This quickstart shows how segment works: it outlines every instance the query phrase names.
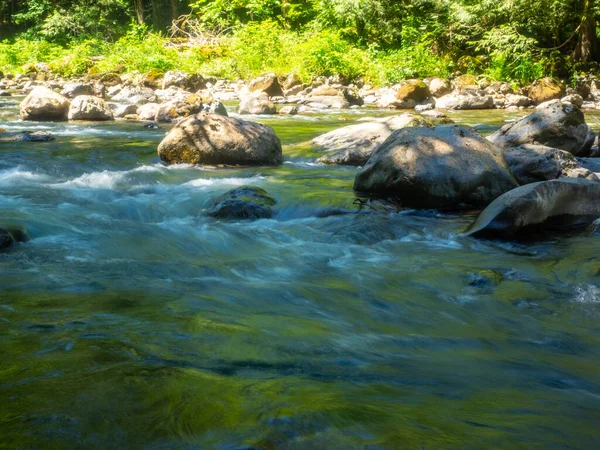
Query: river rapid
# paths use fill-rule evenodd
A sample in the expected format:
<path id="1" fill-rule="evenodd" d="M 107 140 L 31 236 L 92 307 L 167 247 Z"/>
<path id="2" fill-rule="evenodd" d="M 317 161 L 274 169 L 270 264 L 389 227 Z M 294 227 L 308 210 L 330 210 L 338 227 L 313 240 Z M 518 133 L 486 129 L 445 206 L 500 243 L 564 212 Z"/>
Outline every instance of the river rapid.
<path id="1" fill-rule="evenodd" d="M 391 112 L 366 109 L 291 117 L 249 117 L 272 126 L 283 142 L 285 162 L 280 167 L 212 168 L 161 164 L 155 149 L 169 127 L 148 130 L 139 122 L 77 123 L 25 123 L 16 120 L 19 96 L 0 100 L 0 129 L 52 131 L 57 140 L 41 143 L 0 142 L 0 226 L 26 226 L 31 239 L 0 253 L 0 448 L 173 449 L 336 449 L 599 448 L 600 433 L 600 236 L 587 232 L 534 243 L 498 243 L 459 236 L 475 216 L 395 209 L 379 203 L 358 208 L 352 188 L 357 168 L 317 164 L 308 140 L 321 133 Z M 249 222 L 211 220 L 203 212 L 217 195 L 244 183 L 262 187 L 278 200 L 273 219 Z M 449 114 L 455 122 L 472 125 L 485 135 L 527 111 L 475 111 Z M 594 131 L 600 129 L 600 115 L 585 113 Z"/>

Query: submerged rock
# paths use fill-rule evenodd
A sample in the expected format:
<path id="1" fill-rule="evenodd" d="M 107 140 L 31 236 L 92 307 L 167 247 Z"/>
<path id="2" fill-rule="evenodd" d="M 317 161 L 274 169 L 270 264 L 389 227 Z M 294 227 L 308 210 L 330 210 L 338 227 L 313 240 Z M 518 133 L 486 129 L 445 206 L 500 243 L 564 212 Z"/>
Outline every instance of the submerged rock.
<path id="1" fill-rule="evenodd" d="M 518 238 L 534 238 L 541 232 L 579 228 L 588 226 L 595 220 L 600 217 L 600 183 L 584 179 L 561 178 L 522 186 L 506 193 L 494 200 L 478 217 L 465 233 L 469 235 L 507 239 Z"/>
<path id="2" fill-rule="evenodd" d="M 28 240 L 27 234 L 25 231 L 18 229 L 5 229 L 0 227 L 0 250 L 5 249 L 11 246 L 16 243 L 20 242 L 24 242 Z"/>
<path id="3" fill-rule="evenodd" d="M 35 87 L 20 104 L 20 116 L 22 120 L 55 121 L 62 121 L 67 119 L 68 112 L 70 103 L 67 98 L 45 87 Z"/>
<path id="4" fill-rule="evenodd" d="M 593 172 L 580 166 L 573 155 L 565 151 L 545 146 L 524 144 L 518 147 L 510 148 L 505 151 L 505 157 L 508 164 L 513 175 L 520 185 L 555 179 L 560 177 L 587 178 L 596 181 L 600 181 Z"/>
<path id="5" fill-rule="evenodd" d="M 174 163 L 203 164 L 249 165 L 269 165 L 280 164 L 283 160 L 281 143 L 272 128 L 263 124 L 215 114 L 201 113 L 184 120 L 172 128 L 160 144 L 158 148 L 158 154 L 163 161 Z"/>
<path id="6" fill-rule="evenodd" d="M 503 151 L 495 146 L 468 127 L 455 125 L 443 125 L 434 128 L 414 127 L 397 130 L 375 151 L 363 169 L 357 173 L 354 185 L 356 191 L 378 195 L 384 197 L 396 197 L 406 206 L 420 208 L 449 208 L 454 209 L 485 206 L 498 196 L 518 186 L 504 160 Z"/>
<path id="7" fill-rule="evenodd" d="M 317 160 L 325 164 L 363 165 L 367 162 L 375 150 L 396 130 L 413 126 L 432 126 L 429 122 L 424 119 L 414 115 L 406 113 L 401 115 L 379 120 L 352 125 L 331 131 L 313 139 L 312 144 L 325 150 L 325 154 Z"/>
<path id="8" fill-rule="evenodd" d="M 11 133 L 7 133 L 7 137 L 0 137 L 0 141 L 26 142 L 44 142 L 51 141 L 55 139 L 53 135 L 49 132 L 41 131 L 37 131 L 33 132 L 29 131 L 21 131 L 23 132 Z"/>
<path id="9" fill-rule="evenodd" d="M 268 218 L 272 217 L 272 207 L 277 202 L 265 190 L 254 186 L 242 186 L 227 192 L 216 199 L 207 215 L 217 218 L 232 219 L 253 219 Z"/>
<path id="10" fill-rule="evenodd" d="M 569 103 L 556 102 L 545 108 L 537 110 L 531 114 L 516 122 L 508 124 L 487 138 L 492 142 L 503 148 L 516 147 L 525 144 L 539 144 L 567 151 L 577 156 L 584 156 L 591 148 L 593 141 L 589 142 L 589 131 L 584 115 L 578 107 Z"/>
<path id="11" fill-rule="evenodd" d="M 106 121 L 114 119 L 113 113 L 110 107 L 103 99 L 89 95 L 80 95 L 72 100 L 68 114 L 68 120 Z"/>

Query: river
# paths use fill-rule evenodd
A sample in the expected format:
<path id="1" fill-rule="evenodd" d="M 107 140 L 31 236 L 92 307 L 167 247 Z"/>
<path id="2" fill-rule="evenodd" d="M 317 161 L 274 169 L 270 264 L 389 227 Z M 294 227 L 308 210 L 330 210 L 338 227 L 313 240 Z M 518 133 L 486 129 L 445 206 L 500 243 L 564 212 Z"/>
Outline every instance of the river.
<path id="1" fill-rule="evenodd" d="M 320 133 L 390 112 L 366 109 L 291 117 L 255 117 L 273 127 L 284 144 L 285 163 L 279 167 L 213 169 L 160 163 L 155 149 L 169 127 L 153 130 L 134 122 L 84 123 L 26 123 L 15 121 L 19 97 L 0 99 L 0 129 L 52 131 L 57 140 L 45 143 L 0 142 L 0 226 L 26 226 L 31 239 L 0 254 L 0 448 L 173 449 L 474 449 L 483 448 L 598 449 L 600 429 L 600 238 L 588 232 L 535 243 L 502 243 L 459 237 L 474 215 L 357 207 L 352 189 L 356 168 L 315 164 L 316 153 L 305 143 Z M 252 222 L 218 221 L 204 215 L 215 196 L 244 183 L 262 187 L 278 200 L 273 219 Z M 450 118 L 488 133 L 527 112 L 479 111 L 451 113 Z M 589 124 L 598 132 L 600 116 L 588 113 Z"/>

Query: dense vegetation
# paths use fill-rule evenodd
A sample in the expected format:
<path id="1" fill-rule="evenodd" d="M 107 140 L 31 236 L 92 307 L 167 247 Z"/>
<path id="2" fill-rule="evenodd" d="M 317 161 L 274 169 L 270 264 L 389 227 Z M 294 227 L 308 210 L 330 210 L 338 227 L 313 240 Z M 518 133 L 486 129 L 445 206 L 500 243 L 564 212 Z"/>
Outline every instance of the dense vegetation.
<path id="1" fill-rule="evenodd" d="M 393 83 L 409 77 L 445 76 L 458 71 L 485 75 L 492 79 L 528 82 L 545 75 L 568 78 L 584 72 L 596 72 L 600 59 L 596 31 L 600 8 L 594 0 L 164 0 L 0 0 L 0 32 L 5 40 L 0 43 L 0 70 L 18 73 L 26 63 L 47 62 L 54 71 L 66 75 L 113 70 L 125 71 L 175 68 L 231 78 L 248 78 L 267 71 L 283 74 L 295 71 L 307 80 L 315 76 L 337 74 L 349 79 L 363 77 L 376 84 Z"/>

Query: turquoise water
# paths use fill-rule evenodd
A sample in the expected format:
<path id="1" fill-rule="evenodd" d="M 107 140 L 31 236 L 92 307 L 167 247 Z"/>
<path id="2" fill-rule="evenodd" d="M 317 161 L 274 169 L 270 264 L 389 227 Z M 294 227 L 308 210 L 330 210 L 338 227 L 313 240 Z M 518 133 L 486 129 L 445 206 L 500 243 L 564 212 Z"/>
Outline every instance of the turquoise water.
<path id="1" fill-rule="evenodd" d="M 297 117 L 256 118 L 272 126 L 284 142 L 285 163 L 280 167 L 216 169 L 162 165 L 155 150 L 168 127 L 150 131 L 138 123 L 43 124 L 14 122 L 18 97 L 0 100 L 0 128 L 52 130 L 57 140 L 46 143 L 0 143 L 0 225 L 25 225 L 32 239 L 0 254 L 0 448 L 291 449 L 518 448 L 598 448 L 600 429 L 600 240 L 590 232 L 532 244 L 493 243 L 457 236 L 474 217 L 390 209 L 382 206 L 357 212 L 352 186 L 356 168 L 318 165 L 307 141 L 319 133 L 390 112 L 371 110 Z M 212 220 L 202 214 L 215 196 L 243 183 L 262 186 L 279 201 L 273 219 L 247 223 Z M 524 112 L 480 111 L 453 114 L 451 118 L 489 133 Z M 598 128 L 598 116 L 588 115 L 591 126 Z"/>

